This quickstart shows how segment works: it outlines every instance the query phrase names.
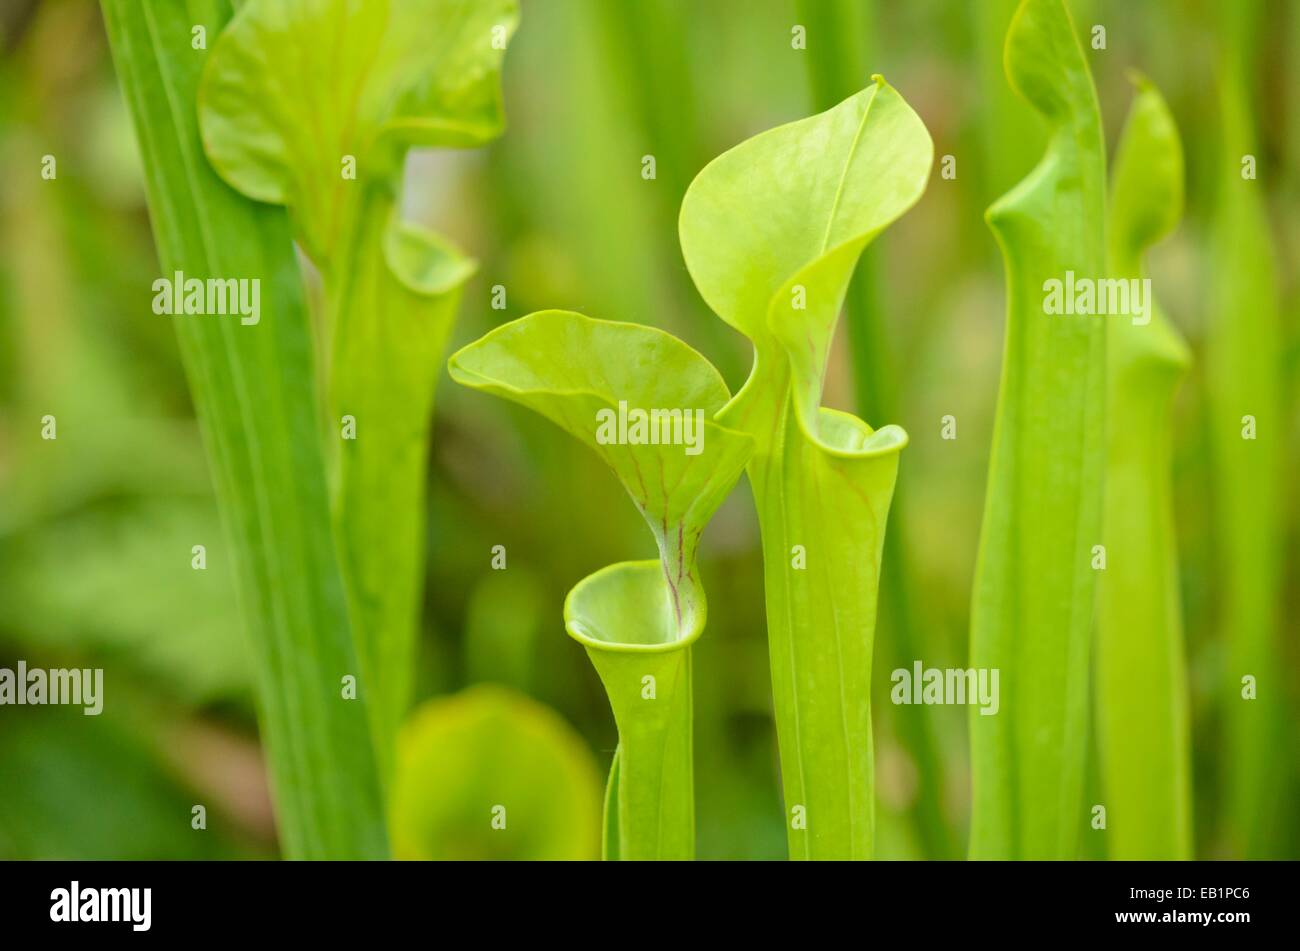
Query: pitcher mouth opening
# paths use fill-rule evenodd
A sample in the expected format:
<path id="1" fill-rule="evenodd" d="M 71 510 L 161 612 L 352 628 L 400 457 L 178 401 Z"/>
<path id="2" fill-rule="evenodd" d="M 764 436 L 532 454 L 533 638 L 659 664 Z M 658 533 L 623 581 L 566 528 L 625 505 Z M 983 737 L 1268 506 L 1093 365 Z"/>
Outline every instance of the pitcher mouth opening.
<path id="1" fill-rule="evenodd" d="M 704 627 L 702 594 L 697 587 L 688 598 L 670 586 L 659 560 L 615 563 L 590 575 L 573 588 L 566 599 L 564 613 L 566 631 L 577 641 L 592 649 L 625 652 L 664 652 L 684 648 L 700 636 Z"/>

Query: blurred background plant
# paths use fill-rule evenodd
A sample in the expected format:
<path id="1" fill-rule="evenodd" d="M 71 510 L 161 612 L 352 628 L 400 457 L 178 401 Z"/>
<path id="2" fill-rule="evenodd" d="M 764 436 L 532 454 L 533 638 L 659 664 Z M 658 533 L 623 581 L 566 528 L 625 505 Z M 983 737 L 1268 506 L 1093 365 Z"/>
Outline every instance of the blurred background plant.
<path id="1" fill-rule="evenodd" d="M 890 670 L 921 659 L 927 667 L 966 665 L 970 590 L 1001 357 L 1004 274 L 982 211 L 1039 159 L 1043 135 L 1003 78 L 1000 51 L 1015 0 L 760 0 L 527 0 L 505 70 L 506 136 L 476 153 L 416 152 L 408 161 L 405 215 L 450 236 L 483 264 L 466 291 L 452 347 L 530 311 L 552 307 L 664 327 L 707 355 L 737 390 L 748 366 L 747 343 L 709 313 L 682 266 L 675 222 L 684 188 L 707 160 L 757 131 L 822 109 L 883 73 L 921 115 L 936 142 L 935 177 L 921 203 L 866 252 L 828 379 L 827 405 L 856 409 L 872 426 L 898 422 L 910 433 L 890 522 L 874 667 L 879 856 L 893 859 L 962 856 L 970 808 L 966 709 L 889 704 Z M 247 653 L 219 540 L 208 544 L 208 569 L 191 570 L 191 546 L 222 535 L 171 326 L 149 309 L 157 267 L 133 136 L 113 75 L 97 5 L 81 0 L 7 0 L 0 15 L 0 665 L 104 666 L 107 701 L 99 718 L 72 708 L 0 707 L 0 858 L 272 857 L 279 853 L 255 728 Z M 606 698 L 580 647 L 563 634 L 563 594 L 596 568 L 654 547 L 598 458 L 525 411 L 442 382 L 429 470 L 428 566 L 416 698 L 402 743 L 436 736 L 457 754 L 446 764 L 413 756 L 409 768 L 449 794 L 444 813 L 413 802 L 408 855 L 498 857 L 500 842 L 442 835 L 457 796 L 502 768 L 527 790 L 548 831 L 510 855 L 595 855 L 599 785 L 616 740 Z M 1187 149 L 1187 220 L 1150 258 L 1155 293 L 1194 351 L 1194 368 L 1173 405 L 1173 480 L 1192 719 L 1194 855 L 1299 855 L 1300 516 L 1295 492 L 1282 495 L 1273 514 L 1282 554 L 1272 644 L 1286 683 L 1265 750 L 1280 769 L 1271 813 L 1233 788 L 1232 684 L 1222 511 L 1235 489 L 1214 478 L 1206 331 L 1231 315 L 1214 313 L 1216 209 L 1224 143 L 1217 64 L 1231 60 L 1257 151 L 1258 189 L 1276 259 L 1280 347 L 1252 357 L 1276 365 L 1286 432 L 1278 465 L 1291 474 L 1300 460 L 1300 1 L 1258 0 L 1256 30 L 1222 30 L 1213 0 L 1070 0 L 1081 34 L 1105 25 L 1106 50 L 1088 49 L 1112 151 L 1131 97 L 1126 70 L 1139 66 L 1166 95 Z M 765 639 L 757 525 L 743 487 L 717 513 L 700 554 L 712 623 L 695 648 L 698 854 L 706 858 L 780 858 L 786 854 Z M 207 804 L 207 830 L 190 828 L 194 803 Z M 57 416 L 58 440 L 39 438 L 45 414 Z M 58 179 L 41 179 L 42 156 L 56 156 Z M 943 416 L 956 416 L 958 438 L 941 439 Z M 494 545 L 506 546 L 506 570 L 491 570 Z M 1106 853 L 1097 835 L 1085 840 L 1085 855 Z M 642 178 L 645 155 L 656 157 L 656 178 Z M 941 178 L 944 155 L 955 157 L 955 178 Z M 505 288 L 505 309 L 492 309 L 493 286 Z"/>

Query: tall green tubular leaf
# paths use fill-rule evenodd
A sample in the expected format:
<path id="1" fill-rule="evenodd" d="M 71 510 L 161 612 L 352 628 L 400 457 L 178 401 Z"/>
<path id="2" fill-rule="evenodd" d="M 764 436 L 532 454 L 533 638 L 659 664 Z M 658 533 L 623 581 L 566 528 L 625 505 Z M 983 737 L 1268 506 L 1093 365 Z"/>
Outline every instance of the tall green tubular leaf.
<path id="1" fill-rule="evenodd" d="M 722 319 L 751 339 L 756 363 L 744 388 L 718 416 L 719 423 L 753 435 L 756 451 L 749 467 L 763 538 L 769 643 L 791 858 L 871 858 L 874 846 L 874 804 L 870 712 L 871 654 L 884 527 L 905 435 L 897 425 L 875 431 L 855 416 L 819 407 L 828 353 L 849 280 L 865 245 L 920 198 L 934 154 L 931 141 L 918 116 L 882 78 L 875 84 L 819 115 L 761 133 L 717 158 L 696 177 L 683 201 L 679 229 L 685 261 L 702 296 Z"/>
<path id="2" fill-rule="evenodd" d="M 1223 594 L 1219 622 L 1227 649 L 1227 673 L 1222 685 L 1227 727 L 1226 784 L 1230 840 L 1237 853 L 1251 858 L 1275 855 L 1285 808 L 1285 773 L 1294 763 L 1288 754 L 1284 667 L 1279 646 L 1280 510 L 1283 445 L 1286 438 L 1279 361 L 1281 333 L 1275 257 L 1265 205 L 1266 169 L 1257 169 L 1258 178 L 1243 175 L 1245 156 L 1261 157 L 1250 111 L 1251 93 L 1245 74 L 1260 11 L 1256 3 L 1242 3 L 1223 8 L 1225 53 L 1219 82 L 1222 129 L 1216 156 L 1215 203 L 1211 226 L 1213 272 L 1205 355 L 1215 499 L 1215 531 L 1221 554 Z"/>
<path id="3" fill-rule="evenodd" d="M 691 644 L 703 633 L 707 606 L 695 562 L 703 527 L 736 482 L 752 452 L 753 440 L 712 420 L 731 397 L 720 375 L 706 359 L 668 333 L 638 325 L 593 320 L 571 312 L 543 311 L 502 326 L 452 356 L 449 366 L 454 381 L 521 404 L 538 412 L 593 449 L 616 473 L 654 534 L 660 560 L 617 563 L 590 575 L 569 592 L 564 611 L 566 631 L 584 646 L 605 686 L 620 735 L 607 793 L 605 853 L 609 859 L 685 859 L 694 857 Z M 637 412 L 677 414 L 650 418 L 637 428 Z"/>
<path id="4" fill-rule="evenodd" d="M 204 53 L 191 48 L 192 27 L 202 25 L 214 36 L 232 13 L 227 0 L 104 0 L 103 7 L 114 60 L 143 154 L 150 211 L 163 270 L 197 277 L 260 279 L 262 315 L 257 325 L 242 325 L 237 317 L 177 316 L 174 322 L 236 561 L 238 587 L 255 654 L 260 715 L 285 855 L 296 858 L 381 858 L 387 854 L 385 823 L 364 701 L 342 700 L 342 678 L 357 670 L 344 589 L 332 539 L 319 424 L 314 409 L 314 364 L 307 310 L 285 214 L 246 199 L 223 184 L 204 160 L 194 105 Z"/>
<path id="5" fill-rule="evenodd" d="M 1171 406 L 1175 390 L 1190 365 L 1190 350 L 1146 289 L 1142 291 L 1148 309 L 1142 317 L 1113 319 L 1108 330 L 1108 422 L 1103 537 L 1110 560 L 1100 583 L 1098 606 L 1097 706 L 1102 779 L 1108 823 L 1106 835 L 1110 856 L 1119 859 L 1191 859 L 1191 803 L 1188 705 L 1171 484 Z M 1183 208 L 1183 154 L 1175 122 L 1157 88 L 1138 77 L 1138 90 L 1116 156 L 1109 213 L 1110 278 L 1131 281 L 1144 280 L 1143 253 L 1177 227 Z"/>
<path id="6" fill-rule="evenodd" d="M 404 158 L 409 147 L 474 147 L 502 131 L 499 66 L 517 19 L 517 0 L 296 0 L 249 0 L 216 45 L 200 91 L 200 116 L 206 154 L 223 178 L 250 198 L 288 206 L 297 238 L 322 273 L 332 340 L 326 431 L 340 448 L 333 494 L 337 529 L 362 667 L 383 773 L 390 770 L 396 728 L 408 704 L 423 571 L 424 487 L 434 386 L 462 287 L 476 266 L 442 238 L 398 219 Z"/>
<path id="7" fill-rule="evenodd" d="M 1066 282 L 1068 274 L 1094 281 L 1104 272 L 1105 158 L 1099 110 L 1087 63 L 1062 0 L 1023 0 L 1008 31 L 1005 60 L 1009 82 L 1045 119 L 1051 131 L 1046 153 L 1033 172 L 991 207 L 986 216 L 1005 258 L 1008 302 L 1004 357 L 972 608 L 971 664 L 999 670 L 1003 694 L 998 715 L 986 716 L 972 706 L 972 858 L 1074 858 L 1087 818 L 1082 809 L 1087 730 L 1089 648 L 1095 593 L 1094 546 L 1100 545 L 1107 317 L 1050 315 L 1044 301 L 1051 280 Z"/>
<path id="8" fill-rule="evenodd" d="M 875 56 L 878 10 L 876 0 L 795 0 L 795 13 L 808 30 L 809 44 L 805 57 L 815 110 L 827 110 L 857 89 L 867 72 L 866 64 Z M 888 291 L 882 259 L 869 249 L 862 256 L 848 290 L 844 310 L 857 413 L 864 418 L 891 419 L 896 417 L 899 403 L 897 371 L 884 324 L 888 310 Z M 918 779 L 913 813 L 916 831 L 928 857 L 947 858 L 956 850 L 943 816 L 941 799 L 945 785 L 943 761 L 936 747 L 935 714 L 929 707 L 916 707 L 897 719 L 897 732 L 914 760 Z M 881 655 L 889 669 L 908 667 L 922 654 L 912 605 L 913 597 L 903 526 L 899 524 L 900 510 L 895 506 L 894 529 L 885 536 L 880 579 L 880 628 L 884 633 Z"/>

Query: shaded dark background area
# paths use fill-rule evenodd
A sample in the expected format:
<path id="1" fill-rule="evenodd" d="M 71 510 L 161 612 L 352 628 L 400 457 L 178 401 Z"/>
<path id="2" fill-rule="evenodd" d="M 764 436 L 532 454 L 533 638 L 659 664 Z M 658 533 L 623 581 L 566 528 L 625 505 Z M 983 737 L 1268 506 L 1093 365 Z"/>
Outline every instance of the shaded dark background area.
<path id="1" fill-rule="evenodd" d="M 936 170 L 922 203 L 867 250 L 834 354 L 825 402 L 909 431 L 892 519 L 874 664 L 879 855 L 897 859 L 964 855 L 969 793 L 965 707 L 896 707 L 888 702 L 889 672 L 900 665 L 965 666 L 971 584 L 1001 360 L 1003 268 L 982 210 L 1038 162 L 1043 132 L 1002 78 L 1001 47 L 1013 0 L 524 0 L 521 27 L 505 63 L 506 135 L 484 151 L 416 153 L 409 162 L 406 215 L 445 233 L 481 261 L 452 339 L 457 346 L 510 319 L 547 307 L 663 326 L 717 363 L 734 391 L 749 369 L 748 343 L 712 315 L 693 289 L 677 246 L 676 213 L 687 184 L 709 159 L 752 134 L 829 106 L 882 72 L 922 116 L 935 140 Z M 0 708 L 0 858 L 272 857 L 278 853 L 252 704 L 251 674 L 229 568 L 217 557 L 192 571 L 190 547 L 222 533 L 171 325 L 149 309 L 157 270 L 136 148 L 112 71 L 97 4 L 83 0 L 2 0 L 0 21 L 0 665 L 105 667 L 105 714 L 86 718 L 78 708 Z M 501 683 L 548 705 L 583 737 L 595 776 L 604 772 L 617 737 L 596 673 L 560 623 L 564 592 L 597 567 L 655 553 L 640 517 L 596 457 L 526 411 L 439 383 L 429 474 L 428 578 L 416 693 L 443 698 L 478 683 Z M 1198 358 L 1176 401 L 1174 479 L 1192 710 L 1196 855 L 1228 857 L 1222 676 L 1230 618 L 1223 616 L 1215 488 L 1207 439 L 1203 348 L 1215 261 L 1208 250 L 1218 130 L 1215 78 L 1224 43 L 1211 0 L 1071 0 L 1079 34 L 1104 24 L 1108 48 L 1088 51 L 1112 150 L 1132 94 L 1126 70 L 1140 67 L 1167 96 L 1188 157 L 1187 219 L 1152 258 L 1153 289 Z M 743 484 L 710 524 L 701 557 L 711 625 L 696 649 L 696 780 L 700 856 L 781 859 L 785 845 L 767 662 L 757 521 Z M 1288 414 L 1287 479 L 1295 473 L 1300 435 L 1300 2 L 1263 2 L 1247 56 L 1260 175 L 1277 255 L 1284 349 L 1280 354 Z M 1292 692 L 1282 756 L 1294 762 L 1300 707 L 1300 514 L 1291 488 L 1275 513 L 1284 537 L 1279 646 Z M 1276 830 L 1278 855 L 1300 856 L 1300 791 L 1292 768 L 1288 815 Z M 58 417 L 58 441 L 37 439 L 43 415 Z M 39 175 L 43 155 L 58 159 L 57 188 Z M 191 829 L 193 803 L 208 805 L 208 829 Z M 957 416 L 958 439 L 940 439 L 941 417 Z M 490 570 L 494 545 L 506 546 L 508 570 Z M 956 178 L 940 177 L 938 159 L 954 156 Z M 806 27 L 806 49 L 791 48 L 794 26 Z M 642 178 L 644 155 L 656 157 L 656 178 Z M 505 309 L 490 306 L 495 285 L 505 288 Z"/>

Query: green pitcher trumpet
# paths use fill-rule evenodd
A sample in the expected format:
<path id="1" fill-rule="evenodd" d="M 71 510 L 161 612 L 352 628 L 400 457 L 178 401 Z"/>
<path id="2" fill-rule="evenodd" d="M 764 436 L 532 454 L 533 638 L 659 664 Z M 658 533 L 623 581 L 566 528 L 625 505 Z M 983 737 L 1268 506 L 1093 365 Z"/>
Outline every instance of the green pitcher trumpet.
<path id="1" fill-rule="evenodd" d="M 703 632 L 707 608 L 696 562 L 703 527 L 738 479 L 752 451 L 752 439 L 712 421 L 730 395 L 720 375 L 706 359 L 669 334 L 645 326 L 594 320 L 572 312 L 544 311 L 504 325 L 453 355 L 449 363 L 453 380 L 529 407 L 591 447 L 615 472 L 655 536 L 659 560 L 617 563 L 588 576 L 571 591 L 564 606 L 565 629 L 585 647 L 606 689 L 620 735 L 606 794 L 604 853 L 610 859 L 686 859 L 694 857 L 694 806 L 692 749 L 692 666 L 690 646 Z M 691 434 L 691 420 L 701 420 L 702 430 Z"/>
<path id="2" fill-rule="evenodd" d="M 898 425 L 874 429 L 850 414 L 820 407 L 830 345 L 851 276 L 866 244 L 919 200 L 928 178 L 934 147 L 920 118 L 879 75 L 873 85 L 825 112 L 763 133 L 719 156 L 698 175 L 683 200 L 679 227 L 683 254 L 698 290 L 718 316 L 752 340 L 756 360 L 747 384 L 718 416 L 719 422 L 753 436 L 756 450 L 748 469 L 762 531 L 769 646 L 791 858 L 869 858 L 874 853 L 874 794 L 870 705 L 871 659 L 884 532 L 901 450 L 908 438 Z"/>

